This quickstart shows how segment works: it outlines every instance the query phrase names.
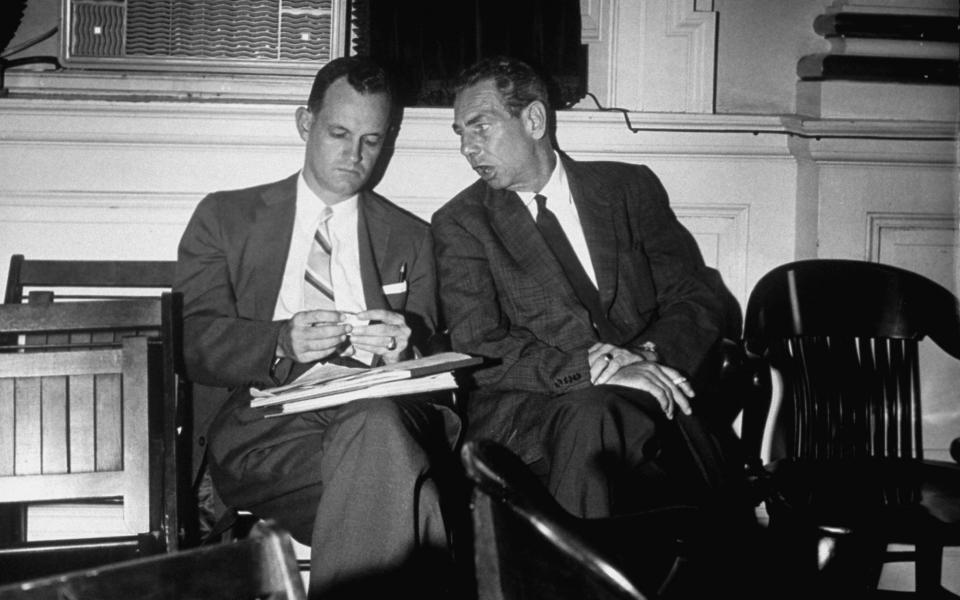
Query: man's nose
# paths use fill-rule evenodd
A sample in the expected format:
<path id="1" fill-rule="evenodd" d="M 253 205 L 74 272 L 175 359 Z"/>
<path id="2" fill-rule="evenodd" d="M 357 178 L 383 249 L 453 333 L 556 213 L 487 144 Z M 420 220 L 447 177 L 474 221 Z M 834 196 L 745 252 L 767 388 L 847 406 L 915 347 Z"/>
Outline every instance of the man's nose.
<path id="1" fill-rule="evenodd" d="M 475 155 L 479 152 L 479 147 L 475 140 L 471 137 L 464 134 L 461 138 L 460 150 L 461 154 L 468 158 L 469 158 Z"/>
<path id="2" fill-rule="evenodd" d="M 349 153 L 349 157 L 352 162 L 357 163 L 361 162 L 363 158 L 363 150 L 362 141 L 360 141 L 349 145 L 347 149 Z"/>

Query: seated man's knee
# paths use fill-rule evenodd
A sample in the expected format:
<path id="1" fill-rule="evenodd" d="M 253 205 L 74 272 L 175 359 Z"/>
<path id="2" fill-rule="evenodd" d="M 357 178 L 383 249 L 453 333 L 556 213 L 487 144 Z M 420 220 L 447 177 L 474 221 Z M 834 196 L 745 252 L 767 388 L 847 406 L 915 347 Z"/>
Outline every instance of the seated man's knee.
<path id="1" fill-rule="evenodd" d="M 643 410 L 637 404 L 636 400 L 602 387 L 597 387 L 578 394 L 571 395 L 561 408 L 562 420 L 570 426 L 581 426 L 586 427 L 601 426 L 606 423 L 623 421 L 625 414 Z"/>

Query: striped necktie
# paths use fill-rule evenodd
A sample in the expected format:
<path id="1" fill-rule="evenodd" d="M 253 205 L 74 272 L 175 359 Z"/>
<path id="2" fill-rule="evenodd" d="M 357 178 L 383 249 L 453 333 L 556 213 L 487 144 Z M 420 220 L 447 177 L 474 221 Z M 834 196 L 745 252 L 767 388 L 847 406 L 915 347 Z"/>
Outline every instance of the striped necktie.
<path id="1" fill-rule="evenodd" d="M 304 275 L 305 282 L 304 291 L 304 307 L 310 309 L 335 309 L 334 293 L 331 274 L 331 259 L 332 249 L 328 227 L 328 222 L 333 213 L 330 207 L 325 207 L 321 215 L 319 226 L 315 232 Z"/>

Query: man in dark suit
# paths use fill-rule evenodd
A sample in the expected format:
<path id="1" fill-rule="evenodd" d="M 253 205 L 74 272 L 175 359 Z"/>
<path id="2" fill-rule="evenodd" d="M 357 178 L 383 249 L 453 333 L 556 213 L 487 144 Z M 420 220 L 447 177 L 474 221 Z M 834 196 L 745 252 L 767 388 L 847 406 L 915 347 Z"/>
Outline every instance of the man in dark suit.
<path id="1" fill-rule="evenodd" d="M 286 384 L 318 361 L 358 367 L 399 361 L 423 347 L 437 323 L 435 268 L 428 225 L 365 187 L 391 127 L 392 99 L 385 72 L 367 59 L 353 57 L 333 60 L 317 73 L 307 106 L 296 110 L 296 127 L 306 146 L 303 170 L 285 180 L 253 188 L 210 194 L 199 204 L 180 242 L 176 288 L 184 297 L 184 355 L 188 377 L 195 382 L 196 429 L 207 437 L 207 458 L 215 487 L 227 504 L 276 520 L 298 540 L 311 545 L 311 596 L 346 597 L 398 590 L 418 579 L 416 593 L 429 595 L 427 584 L 439 578 L 420 579 L 417 568 L 446 551 L 447 535 L 432 472 L 459 435 L 459 420 L 449 408 L 415 397 L 361 400 L 325 410 L 268 419 L 250 406 L 249 388 Z"/>
<path id="2" fill-rule="evenodd" d="M 704 265 L 693 238 L 678 221 L 656 176 L 647 167 L 613 162 L 579 162 L 557 155 L 550 134 L 551 115 L 544 81 L 526 64 L 509 58 L 491 58 L 466 69 L 457 84 L 453 126 L 461 141 L 461 151 L 480 178 L 434 214 L 432 223 L 442 304 L 454 349 L 486 357 L 491 366 L 474 373 L 477 386 L 467 405 L 467 437 L 489 437 L 510 447 L 539 473 L 562 506 L 580 517 L 602 517 L 674 500 L 686 484 L 676 469 L 691 462 L 674 417 L 689 418 L 697 371 L 724 329 L 722 304 L 712 285 L 715 274 Z"/>

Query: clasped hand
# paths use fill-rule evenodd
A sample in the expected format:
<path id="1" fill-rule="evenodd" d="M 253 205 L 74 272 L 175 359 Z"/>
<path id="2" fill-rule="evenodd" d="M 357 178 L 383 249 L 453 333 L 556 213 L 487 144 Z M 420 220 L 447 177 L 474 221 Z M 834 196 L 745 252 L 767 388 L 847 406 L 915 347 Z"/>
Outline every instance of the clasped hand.
<path id="1" fill-rule="evenodd" d="M 588 351 L 588 362 L 590 367 L 591 381 L 594 385 L 610 384 L 632 388 L 647 392 L 657 400 L 667 417 L 672 419 L 675 405 L 684 413 L 690 415 L 692 411 L 689 401 L 695 394 L 692 387 L 685 377 L 673 368 L 649 360 L 628 350 L 609 344 L 597 342 Z"/>
<path id="2" fill-rule="evenodd" d="M 333 355 L 350 356 L 357 350 L 363 350 L 383 357 L 385 364 L 397 362 L 402 352 L 407 348 L 411 331 L 401 314 L 382 309 L 374 309 L 353 313 L 324 310 L 310 310 L 297 313 L 283 324 L 278 335 L 277 356 L 286 357 L 302 363 L 317 361 Z"/>

